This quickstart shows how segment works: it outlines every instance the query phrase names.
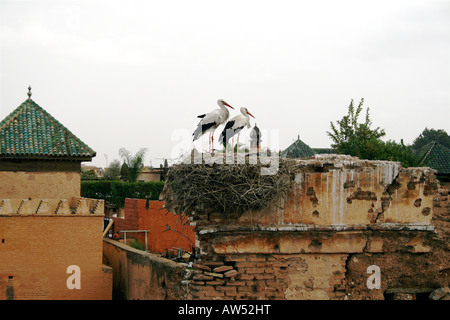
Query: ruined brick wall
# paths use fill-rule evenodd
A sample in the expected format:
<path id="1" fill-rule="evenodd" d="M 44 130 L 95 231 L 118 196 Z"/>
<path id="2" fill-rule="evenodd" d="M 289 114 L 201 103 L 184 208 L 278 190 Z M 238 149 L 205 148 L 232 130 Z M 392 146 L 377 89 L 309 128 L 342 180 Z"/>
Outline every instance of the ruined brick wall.
<path id="1" fill-rule="evenodd" d="M 122 230 L 150 230 L 147 235 L 148 251 L 155 253 L 162 253 L 171 248 L 181 248 L 186 251 L 190 252 L 195 243 L 195 234 L 192 226 L 189 225 L 186 217 L 181 217 L 165 210 L 162 201 L 150 201 L 148 202 L 144 199 L 132 199 L 126 198 L 124 208 L 124 217 L 113 218 L 114 222 L 113 228 L 114 232 Z M 136 237 L 143 245 L 145 242 L 145 233 L 127 233 L 127 237 Z"/>
<path id="2" fill-rule="evenodd" d="M 401 168 L 399 163 L 383 161 L 367 161 L 345 156 L 318 156 L 310 160 L 299 160 L 291 192 L 286 197 L 266 210 L 248 211 L 242 214 L 233 214 L 198 211 L 191 214 L 199 245 L 205 255 L 195 263 L 194 268 L 184 279 L 189 283 L 189 298 L 197 299 L 387 299 L 405 295 L 411 298 L 428 297 L 429 293 L 439 287 L 448 290 L 449 272 L 448 230 L 449 219 L 448 191 L 440 186 L 430 168 Z M 381 271 L 380 288 L 369 287 L 367 282 L 372 273 L 368 273 L 370 266 L 376 266 Z"/>
<path id="3" fill-rule="evenodd" d="M 244 254 L 236 255 L 216 255 L 217 260 L 210 261 L 206 259 L 195 264 L 190 279 L 190 299 L 197 299 L 258 300 L 287 299 L 297 300 L 314 299 L 338 299 L 344 297 L 345 281 L 345 271 L 346 255 L 342 254 Z"/>
<path id="4" fill-rule="evenodd" d="M 242 214 L 211 212 L 204 209 L 192 212 L 189 217 L 194 228 L 197 246 L 201 249 L 200 257 L 188 265 L 171 261 L 133 249 L 116 241 L 105 240 L 104 261 L 114 268 L 115 293 L 118 298 L 129 299 L 198 299 L 255 300 L 287 299 L 291 300 L 318 299 L 332 300 L 377 299 L 448 299 L 449 273 L 449 230 L 450 208 L 447 189 L 440 186 L 430 168 L 401 168 L 397 162 L 367 161 L 345 156 L 320 156 L 309 160 L 299 160 L 290 191 L 287 196 L 264 210 L 247 211 Z M 381 271 L 375 282 L 371 280 L 376 275 L 374 267 Z M 136 207 L 144 205 L 133 202 Z"/>
<path id="5" fill-rule="evenodd" d="M 186 298 L 186 287 L 183 283 L 183 276 L 185 272 L 185 266 L 164 258 L 159 257 L 153 254 L 132 248 L 117 241 L 111 240 L 105 238 L 104 241 L 103 259 L 104 263 L 112 267 L 114 271 L 113 290 L 113 298 L 127 300 L 181 300 Z"/>
<path id="6" fill-rule="evenodd" d="M 123 211 L 123 216 L 113 218 L 114 222 L 113 227 L 113 232 L 117 232 L 121 230 L 139 230 L 140 228 L 138 222 L 138 217 L 139 211 L 145 209 L 145 200 L 141 203 L 135 199 L 130 199 L 126 198 L 125 201 Z M 130 233 L 130 237 L 136 237 L 136 236 Z"/>
<path id="7" fill-rule="evenodd" d="M 102 253 L 103 201 L 88 199 L 74 198 L 68 201 L 64 199 L 0 199 L 0 300 L 6 299 L 27 300 L 36 299 L 40 300 L 81 299 L 112 299 L 112 269 L 102 264 Z M 79 278 L 81 286 L 79 289 L 68 289 L 67 280 L 73 273 L 67 273 L 67 267 L 75 265 L 80 268 Z"/>

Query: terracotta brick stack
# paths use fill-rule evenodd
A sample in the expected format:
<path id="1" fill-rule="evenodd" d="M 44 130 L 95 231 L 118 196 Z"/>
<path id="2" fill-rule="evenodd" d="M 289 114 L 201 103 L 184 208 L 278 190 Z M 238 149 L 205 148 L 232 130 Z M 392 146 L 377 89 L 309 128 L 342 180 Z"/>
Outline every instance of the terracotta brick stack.
<path id="1" fill-rule="evenodd" d="M 193 299 L 223 299 L 227 300 L 242 299 L 284 299 L 284 290 L 286 289 L 284 283 L 287 278 L 287 263 L 278 261 L 272 255 L 229 255 L 224 257 L 224 261 L 202 261 L 192 265 L 193 269 L 189 276 L 191 289 L 190 291 Z"/>

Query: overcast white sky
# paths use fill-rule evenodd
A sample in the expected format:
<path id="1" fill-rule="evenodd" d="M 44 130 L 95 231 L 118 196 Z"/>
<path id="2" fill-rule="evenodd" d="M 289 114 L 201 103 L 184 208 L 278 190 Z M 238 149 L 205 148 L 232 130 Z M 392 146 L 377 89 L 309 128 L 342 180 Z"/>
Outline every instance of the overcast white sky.
<path id="1" fill-rule="evenodd" d="M 159 165 L 163 158 L 174 158 L 185 148 L 198 122 L 196 116 L 217 108 L 217 99 L 223 98 L 237 109 L 245 105 L 255 116 L 257 125 L 263 130 L 263 141 L 281 149 L 288 147 L 297 136 L 312 147 L 330 147 L 331 141 L 326 133 L 330 128 L 330 121 L 336 121 L 346 114 L 351 98 L 357 103 L 362 98 L 370 109 L 373 126 L 386 130 L 385 139 L 409 144 L 426 128 L 443 129 L 450 133 L 450 2 L 442 0 L 336 1 L 252 1 L 246 0 L 208 1 L 10 1 L 0 0 L 0 119 L 4 118 L 27 98 L 27 86 L 31 85 L 34 100 L 98 153 L 92 164 L 102 166 L 119 157 L 118 151 L 122 146 L 134 153 L 141 148 L 148 148 L 145 164 Z"/>

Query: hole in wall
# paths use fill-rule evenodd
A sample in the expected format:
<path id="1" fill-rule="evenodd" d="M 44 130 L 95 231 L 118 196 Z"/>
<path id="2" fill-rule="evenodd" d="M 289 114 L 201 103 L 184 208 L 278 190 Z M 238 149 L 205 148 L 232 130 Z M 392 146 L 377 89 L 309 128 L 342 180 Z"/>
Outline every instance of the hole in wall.
<path id="1" fill-rule="evenodd" d="M 430 214 L 431 210 L 431 208 L 429 207 L 427 207 L 422 210 L 422 214 L 425 216 L 428 216 Z"/>
<path id="2" fill-rule="evenodd" d="M 311 249 L 320 249 L 322 248 L 322 244 L 319 240 L 315 239 L 314 238 L 308 246 Z"/>
<path id="3" fill-rule="evenodd" d="M 420 198 L 416 199 L 414 202 L 414 206 L 419 207 L 421 206 L 422 199 Z"/>

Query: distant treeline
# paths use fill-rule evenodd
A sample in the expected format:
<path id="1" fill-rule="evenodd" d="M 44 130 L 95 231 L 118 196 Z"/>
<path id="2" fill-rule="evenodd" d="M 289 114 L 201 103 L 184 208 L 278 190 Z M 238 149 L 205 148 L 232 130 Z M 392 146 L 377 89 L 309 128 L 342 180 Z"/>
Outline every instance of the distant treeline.
<path id="1" fill-rule="evenodd" d="M 87 198 L 104 199 L 106 203 L 120 207 L 124 207 L 125 198 L 131 198 L 151 200 L 158 200 L 164 186 L 164 181 L 142 182 L 133 182 L 101 180 L 96 181 L 82 180 L 81 183 L 81 196 Z"/>

